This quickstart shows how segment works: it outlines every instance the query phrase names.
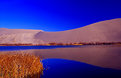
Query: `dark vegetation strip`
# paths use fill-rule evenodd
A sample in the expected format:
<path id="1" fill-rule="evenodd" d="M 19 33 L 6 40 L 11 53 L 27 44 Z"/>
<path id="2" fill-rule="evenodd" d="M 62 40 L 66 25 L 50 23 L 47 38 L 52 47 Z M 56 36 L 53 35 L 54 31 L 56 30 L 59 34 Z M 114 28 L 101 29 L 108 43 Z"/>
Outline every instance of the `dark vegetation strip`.
<path id="1" fill-rule="evenodd" d="M 121 42 L 86 42 L 72 43 L 59 43 L 51 42 L 53 43 L 43 44 L 30 44 L 32 43 L 28 44 L 19 44 L 21 43 L 13 44 L 0 44 L 0 46 L 43 46 L 41 45 L 46 46 L 50 46 L 53 45 L 51 46 L 56 45 L 54 46 L 59 45 L 65 45 L 63 46 L 70 45 L 121 45 Z"/>

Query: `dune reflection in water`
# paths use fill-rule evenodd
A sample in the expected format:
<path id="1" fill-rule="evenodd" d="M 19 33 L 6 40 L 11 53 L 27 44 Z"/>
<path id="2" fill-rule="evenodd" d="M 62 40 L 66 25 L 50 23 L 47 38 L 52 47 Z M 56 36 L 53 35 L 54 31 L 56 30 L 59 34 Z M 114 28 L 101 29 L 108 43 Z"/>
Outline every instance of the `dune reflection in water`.
<path id="1" fill-rule="evenodd" d="M 39 49 L 23 50 L 19 51 L 19 50 L 16 52 L 21 53 L 30 53 L 34 54 L 38 56 L 40 56 L 44 59 L 52 58 L 56 58 L 67 59 L 76 61 L 83 62 L 85 63 L 94 65 L 107 68 L 120 69 L 121 71 L 121 46 L 117 46 L 113 45 L 114 46 L 87 46 L 68 48 L 64 48 L 48 49 Z M 13 52 L 15 51 L 10 51 Z"/>

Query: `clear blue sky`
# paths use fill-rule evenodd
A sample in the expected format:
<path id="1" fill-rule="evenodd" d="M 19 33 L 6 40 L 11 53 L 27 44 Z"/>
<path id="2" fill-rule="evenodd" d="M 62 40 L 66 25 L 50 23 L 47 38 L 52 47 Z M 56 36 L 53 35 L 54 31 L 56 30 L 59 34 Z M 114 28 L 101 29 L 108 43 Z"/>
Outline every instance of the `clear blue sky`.
<path id="1" fill-rule="evenodd" d="M 38 29 L 46 31 L 60 31 L 72 29 L 77 28 L 90 24 L 100 21 L 117 18 L 121 18 L 121 0 L 0 0 L 0 28 L 20 29 Z"/>

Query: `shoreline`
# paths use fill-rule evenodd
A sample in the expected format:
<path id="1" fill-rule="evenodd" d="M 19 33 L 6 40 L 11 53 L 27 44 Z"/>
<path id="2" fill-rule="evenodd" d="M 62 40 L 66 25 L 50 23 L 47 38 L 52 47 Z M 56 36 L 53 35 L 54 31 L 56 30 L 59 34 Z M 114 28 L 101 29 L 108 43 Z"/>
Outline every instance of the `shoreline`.
<path id="1" fill-rule="evenodd" d="M 78 45 L 76 46 L 81 45 L 79 46 L 84 45 L 121 45 L 121 42 L 93 42 L 85 43 L 87 42 L 74 43 L 58 43 L 52 42 L 54 43 L 42 44 L 23 44 L 19 43 L 13 44 L 5 44 L 7 43 L 0 44 L 0 46 L 72 46 L 70 45 L 75 46 Z"/>

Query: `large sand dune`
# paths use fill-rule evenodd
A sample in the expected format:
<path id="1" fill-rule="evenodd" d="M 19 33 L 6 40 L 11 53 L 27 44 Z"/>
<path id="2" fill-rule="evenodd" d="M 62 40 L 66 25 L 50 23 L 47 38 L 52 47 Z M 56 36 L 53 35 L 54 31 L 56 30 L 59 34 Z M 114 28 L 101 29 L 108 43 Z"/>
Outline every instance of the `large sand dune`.
<path id="1" fill-rule="evenodd" d="M 36 40 L 37 39 L 40 39 L 44 41 L 42 42 L 55 42 L 59 43 L 60 42 L 64 43 L 77 42 L 119 42 L 117 41 L 121 42 L 121 18 L 117 19 L 109 20 L 105 21 L 96 23 L 83 27 L 71 30 L 64 31 L 60 32 L 40 32 L 35 35 Z"/>
<path id="2" fill-rule="evenodd" d="M 53 42 L 61 43 L 65 43 L 80 42 L 121 42 L 121 18 L 116 19 L 110 20 L 109 20 L 96 23 L 83 27 L 71 30 L 64 31 L 58 32 L 46 32 L 39 30 L 32 30 L 16 29 L 12 29 L 0 28 L 0 43 L 26 43 L 41 44 Z"/>

